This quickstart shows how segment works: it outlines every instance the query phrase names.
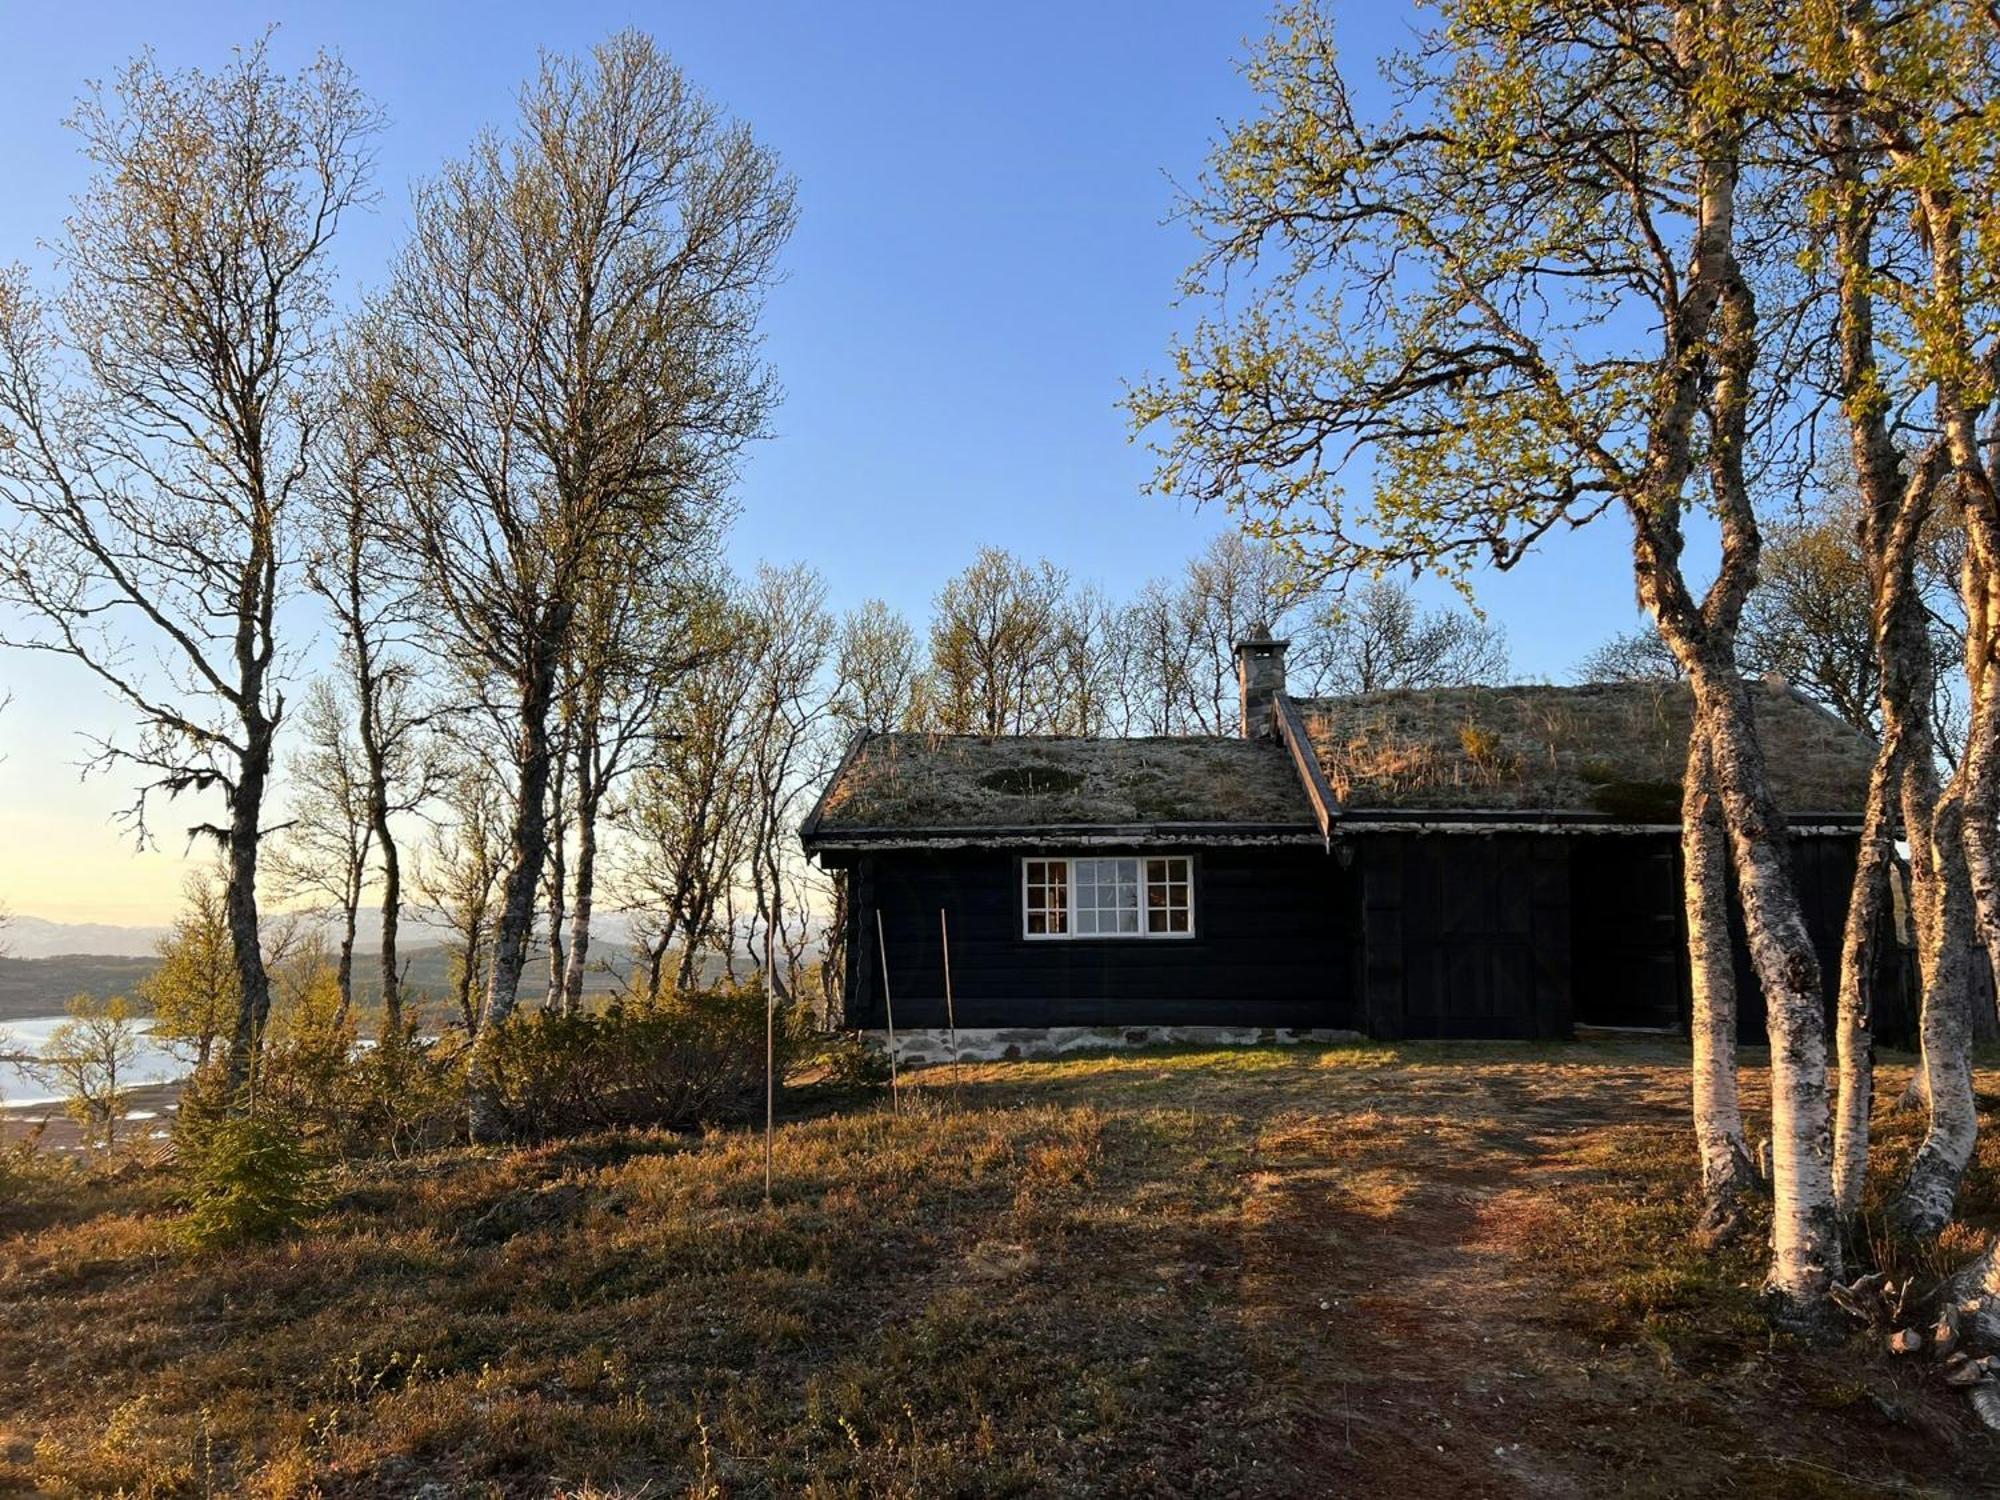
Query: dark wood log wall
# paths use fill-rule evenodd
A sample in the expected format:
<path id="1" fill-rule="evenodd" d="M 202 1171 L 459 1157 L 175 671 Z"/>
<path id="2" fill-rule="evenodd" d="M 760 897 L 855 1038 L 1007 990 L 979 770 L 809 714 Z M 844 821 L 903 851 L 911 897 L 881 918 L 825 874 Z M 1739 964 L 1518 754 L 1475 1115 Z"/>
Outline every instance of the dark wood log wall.
<path id="1" fill-rule="evenodd" d="M 958 1024 L 965 1027 L 1096 1025 L 1224 1025 L 1355 1028 L 1385 1039 L 1560 1039 L 1578 1024 L 1686 1028 L 1688 997 L 1677 836 L 1495 831 L 1491 834 L 1378 832 L 1351 836 L 1346 856 L 1297 847 L 1184 850 L 1194 861 L 1196 937 L 1186 940 L 1121 939 L 1030 941 L 1021 934 L 1020 854 L 1009 851 L 889 851 L 849 858 L 847 1023 L 872 1029 L 885 1024 L 875 914 L 883 915 L 897 1025 L 914 1028 L 946 1024 L 938 910 L 949 913 Z M 1840 933 L 1856 846 L 1851 836 L 1810 835 L 1794 839 L 1793 860 L 1831 1007 L 1837 986 Z M 1900 1045 L 1911 1020 L 1904 954 L 1890 937 L 1879 982 L 1878 1038 Z M 1732 899 L 1742 1041 L 1762 1041 L 1765 1013 Z"/>
<path id="2" fill-rule="evenodd" d="M 1559 1038 L 1570 1034 L 1570 904 L 1567 840 L 1560 836 L 1510 833 L 1455 835 L 1382 833 L 1357 836 L 1363 881 L 1367 1030 L 1384 1039 Z"/>
<path id="3" fill-rule="evenodd" d="M 1578 836 L 1572 856 L 1576 1016 L 1584 1024 L 1686 1029 L 1691 1005 L 1678 837 L 1670 834 Z M 1794 835 L 1789 849 L 1802 905 L 1819 960 L 1829 1019 L 1837 1003 L 1841 940 L 1856 856 L 1856 838 L 1840 834 Z M 1888 921 L 1878 951 L 1881 961 L 1876 978 L 1875 1029 L 1878 1042 L 1901 1047 L 1914 1041 L 1914 1011 L 1906 979 L 1906 958 Z M 1767 1040 L 1764 1000 L 1750 958 L 1741 910 L 1731 882 L 1730 921 L 1738 999 L 1738 1037 L 1743 1045 L 1761 1045 Z"/>
<path id="4" fill-rule="evenodd" d="M 1837 1007 L 1843 928 L 1857 858 L 1858 838 L 1848 835 L 1805 835 L 1792 838 L 1790 848 L 1794 876 L 1817 955 L 1829 1020 Z M 1885 912 L 1875 987 L 1874 1034 L 1878 1045 L 1907 1048 L 1917 1045 L 1914 958 L 1898 945 L 1892 916 Z M 1732 879 L 1731 928 L 1739 1002 L 1739 1040 L 1748 1046 L 1767 1042 L 1765 1004 L 1751 964 L 1741 912 L 1735 899 Z"/>
<path id="5" fill-rule="evenodd" d="M 1010 851 L 888 851 L 855 857 L 847 948 L 851 955 L 848 1024 L 875 1029 L 884 1026 L 875 913 L 881 911 L 896 1025 L 934 1028 L 946 1024 L 939 910 L 948 913 L 957 1023 L 962 1027 L 1165 1025 L 1358 1028 L 1358 881 L 1320 848 L 1264 846 L 1165 851 L 1192 857 L 1195 935 L 1187 939 L 1128 938 L 1032 941 L 1022 936 L 1020 854 Z M 1050 849 L 1047 853 L 1106 855 L 1141 851 Z"/>

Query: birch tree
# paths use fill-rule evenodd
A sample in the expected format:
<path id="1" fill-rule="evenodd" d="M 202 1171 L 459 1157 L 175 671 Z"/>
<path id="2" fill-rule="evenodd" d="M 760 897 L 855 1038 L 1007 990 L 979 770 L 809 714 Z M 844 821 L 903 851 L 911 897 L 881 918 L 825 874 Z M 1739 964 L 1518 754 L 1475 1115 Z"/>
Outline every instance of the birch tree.
<path id="1" fill-rule="evenodd" d="M 69 1001 L 66 1020 L 56 1027 L 35 1058 L 25 1067 L 43 1085 L 60 1089 L 67 1111 L 82 1130 L 87 1148 L 115 1150 L 118 1125 L 130 1105 L 130 1075 L 137 1059 L 140 1034 L 128 1001 L 123 996 L 100 1000 L 82 994 Z"/>
<path id="2" fill-rule="evenodd" d="M 870 599 L 843 617 L 837 634 L 835 667 L 840 688 L 833 707 L 837 716 L 852 730 L 889 731 L 904 728 L 913 711 L 921 665 L 915 632 L 906 620 L 880 599 Z"/>
<path id="3" fill-rule="evenodd" d="M 1993 404 L 1995 230 L 1987 189 L 2000 152 L 2000 106 L 1995 96 L 2000 40 L 1985 12 L 1952 4 L 1886 15 L 1861 0 L 1832 14 L 1810 13 L 1821 25 L 1806 56 L 1822 62 L 1832 103 L 1827 155 L 1840 275 L 1841 387 L 1863 503 L 1862 550 L 1868 566 L 1882 685 L 1883 751 L 1863 845 L 1863 869 L 1886 863 L 1888 809 L 1897 795 L 1910 861 L 1923 995 L 1921 1027 L 1929 1128 L 1890 1215 L 1906 1231 L 1932 1234 L 1947 1223 L 1976 1139 L 1967 985 L 1977 931 L 2000 959 L 2000 891 L 1994 884 L 2000 785 L 2000 668 L 1993 655 L 1995 582 L 2000 579 L 2000 501 L 1978 427 Z M 1969 734 L 1950 783 L 1939 789 L 1931 721 L 1934 669 L 1917 569 L 1924 534 L 1940 498 L 1950 502 L 1965 539 L 1963 585 Z M 1857 1076 L 1852 1098 L 1843 1098 L 1845 1197 L 1857 1200 L 1866 1158 L 1866 1101 Z M 1921 457 L 1909 463 L 1890 426 L 1895 405 L 1915 399 L 1935 437 Z M 1901 256 L 1879 249 L 1878 230 L 1912 225 Z M 1854 949 L 1863 902 L 1881 900 L 1858 879 L 1847 942 Z M 1843 982 L 1843 1040 L 1852 1020 Z M 1893 321 L 1878 338 L 1878 307 Z"/>
<path id="4" fill-rule="evenodd" d="M 1353 694 L 1505 682 L 1510 672 L 1506 637 L 1500 627 L 1463 608 L 1422 608 L 1409 590 L 1393 580 L 1375 579 L 1346 595 L 1315 619 L 1291 653 L 1300 670 L 1302 683 L 1316 693 Z"/>
<path id="5" fill-rule="evenodd" d="M 681 678 L 696 668 L 705 652 L 717 649 L 703 629 L 701 616 L 717 607 L 720 590 L 704 556 L 701 566 L 646 570 L 618 563 L 586 593 L 579 618 L 578 640 L 563 699 L 570 761 L 568 775 L 575 844 L 568 903 L 569 934 L 566 944 L 551 943 L 562 955 L 560 991 L 551 1001 L 570 1014 L 579 1012 L 591 945 L 601 851 L 600 836 L 609 806 L 624 782 L 659 754 L 660 710 Z"/>
<path id="6" fill-rule="evenodd" d="M 324 604 L 336 630 L 339 668 L 351 706 L 362 806 L 379 886 L 380 935 L 378 969 L 383 1013 L 379 1039 L 394 1045 L 404 1034 L 400 937 L 404 895 L 403 853 L 396 822 L 425 805 L 440 788 L 441 767 L 428 733 L 443 710 L 427 687 L 415 646 L 425 609 L 419 575 L 399 563 L 390 544 L 384 496 L 392 480 L 374 425 L 369 373 L 350 359 L 329 439 L 322 447 L 311 490 L 313 510 L 306 574 L 308 585 Z"/>
<path id="7" fill-rule="evenodd" d="M 189 835 L 222 849 L 228 868 L 226 901 L 241 998 L 228 1054 L 231 1094 L 242 1092 L 271 998 L 259 942 L 257 882 L 265 800 L 283 707 L 278 612 L 296 557 L 294 509 L 323 417 L 324 333 L 332 312 L 329 246 L 348 212 L 366 199 L 375 113 L 340 62 L 323 55 L 291 75 L 278 69 L 260 40 L 218 72 L 168 72 L 144 55 L 80 104 L 71 120 L 96 170 L 56 245 L 60 288 L 45 301 L 18 268 L 0 278 L 0 593 L 25 624 L 8 643 L 77 660 L 132 717 L 138 734 L 97 744 L 95 763 L 133 773 L 140 785 L 129 818 L 141 840 L 150 835 L 153 797 L 220 793 L 221 817 L 199 816 Z"/>
<path id="8" fill-rule="evenodd" d="M 581 60 L 550 57 L 524 94 L 514 136 L 487 136 L 416 195 L 414 236 L 369 324 L 385 381 L 382 424 L 395 470 L 398 531 L 422 566 L 444 644 L 510 713 L 514 805 L 509 859 L 481 1030 L 505 1023 L 516 1007 L 549 839 L 546 819 L 559 674 L 575 643 L 583 591 L 613 550 L 670 562 L 702 535 L 744 445 L 760 434 L 776 389 L 757 352 L 760 302 L 793 221 L 793 187 L 767 151 L 698 92 L 645 35 L 626 31 Z M 498 1130 L 478 1046 L 473 1061 L 474 1130 L 483 1137 Z"/>
<path id="9" fill-rule="evenodd" d="M 766 980 L 780 1000 L 795 998 L 798 960 L 804 946 L 807 907 L 789 900 L 800 856 L 795 832 L 806 793 L 830 771 L 833 746 L 828 735 L 833 701 L 829 672 L 833 662 L 835 623 L 825 607 L 826 582 L 805 564 L 785 568 L 761 567 L 744 594 L 743 611 L 751 630 L 740 646 L 751 659 L 750 695 L 743 720 L 744 762 L 752 816 L 749 877 L 754 921 L 746 936 L 759 967 L 781 956 L 787 961 L 767 973 Z"/>
<path id="10" fill-rule="evenodd" d="M 1291 569 L 1284 556 L 1272 544 L 1231 531 L 1220 534 L 1189 562 L 1180 579 L 1142 594 L 1137 615 L 1127 613 L 1129 647 L 1144 664 L 1141 668 L 1142 694 L 1151 701 L 1154 732 L 1234 735 L 1241 712 L 1234 647 L 1258 623 L 1284 634 L 1288 623 L 1298 618 L 1298 598 L 1291 588 Z"/>
<path id="11" fill-rule="evenodd" d="M 155 946 L 159 964 L 138 986 L 138 998 L 151 1010 L 154 1022 L 149 1036 L 201 1072 L 208 1068 L 218 1045 L 226 1045 L 239 1010 L 238 977 L 231 941 L 224 881 L 208 871 L 192 872 L 184 883 L 182 907 L 167 935 Z"/>
<path id="12" fill-rule="evenodd" d="M 308 900 L 321 910 L 331 907 L 339 923 L 335 977 L 343 1014 L 352 1006 L 354 953 L 359 912 L 366 889 L 375 832 L 363 753 L 351 729 L 354 708 L 327 678 L 311 683 L 299 718 L 305 743 L 290 759 L 289 817 L 270 858 L 271 872 L 280 900 Z"/>
<path id="13" fill-rule="evenodd" d="M 751 856 L 753 801 L 745 758 L 747 712 L 754 695 L 755 656 L 739 646 L 752 627 L 735 602 L 727 601 L 706 618 L 706 646 L 696 667 L 679 678 L 659 712 L 658 753 L 636 774 L 612 813 L 621 835 L 617 885 L 624 907 L 633 913 L 634 937 L 646 965 L 646 995 L 689 990 L 699 982 L 702 956 L 734 941 L 718 917 L 728 891 Z M 665 967 L 669 955 L 679 955 L 671 977 Z"/>
<path id="14" fill-rule="evenodd" d="M 1326 13 L 1311 4 L 1291 7 L 1249 69 L 1263 112 L 1228 135 L 1188 210 L 1206 245 L 1187 288 L 1220 308 L 1173 352 L 1176 373 L 1134 394 L 1137 421 L 1163 424 L 1159 490 L 1239 506 L 1267 530 L 1281 530 L 1324 575 L 1417 566 L 1463 582 L 1477 565 L 1509 567 L 1546 541 L 1612 513 L 1626 519 L 1637 596 L 1689 680 L 1771 1022 L 1773 1114 L 1773 1253 L 1766 1289 L 1779 1318 L 1816 1322 L 1842 1259 L 1833 1201 L 1825 1035 L 1817 965 L 1732 642 L 1762 541 L 1743 481 L 1745 421 L 1758 354 L 1756 304 L 1737 256 L 1737 199 L 1774 22 L 1760 7 L 1698 0 L 1636 12 L 1533 0 L 1520 6 L 1444 5 L 1439 26 L 1390 69 L 1407 109 L 1379 126 L 1357 116 L 1340 73 Z M 1682 568 L 1691 503 L 1714 511 L 1720 541 L 1711 587 L 1697 594 Z M 1373 462 L 1373 503 L 1352 505 L 1339 484 L 1345 459 L 1358 451 Z M 1690 494 L 1701 437 L 1714 475 L 1705 496 Z"/>
<path id="15" fill-rule="evenodd" d="M 499 782 L 487 767 L 475 760 L 462 762 L 447 773 L 437 819 L 418 858 L 413 878 L 415 890 L 434 918 L 451 931 L 452 995 L 457 1017 L 469 1036 L 476 1033 L 479 1021 L 481 985 L 489 969 L 496 897 L 505 870 L 507 811 Z"/>
<path id="16" fill-rule="evenodd" d="M 926 725 L 948 733 L 995 735 L 1049 733 L 1062 713 L 1058 667 L 1060 618 L 1070 587 L 1068 575 L 1045 559 L 1031 565 L 998 548 L 987 547 L 960 573 L 948 581 L 934 599 L 928 668 L 923 697 Z"/>

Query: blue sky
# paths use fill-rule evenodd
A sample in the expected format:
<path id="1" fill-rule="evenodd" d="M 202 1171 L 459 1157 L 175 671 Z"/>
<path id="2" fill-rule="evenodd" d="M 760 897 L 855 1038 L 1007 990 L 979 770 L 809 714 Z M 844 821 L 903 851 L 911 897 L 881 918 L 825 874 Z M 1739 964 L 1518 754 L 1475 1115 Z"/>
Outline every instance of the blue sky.
<path id="1" fill-rule="evenodd" d="M 985 542 L 1049 558 L 1118 595 L 1177 567 L 1228 519 L 1140 493 L 1150 465 L 1117 405 L 1124 383 L 1157 368 L 1178 319 L 1172 295 L 1191 240 L 1172 222 L 1172 179 L 1191 179 L 1211 138 L 1249 103 L 1236 63 L 1268 17 L 1263 4 L 582 4 L 145 4 L 27 5 L 15 0 L 0 61 L 0 138 L 6 141 L 0 260 L 48 266 L 36 242 L 54 233 L 85 167 L 61 121 L 81 88 L 150 43 L 167 66 L 214 65 L 275 20 L 279 60 L 293 63 L 321 45 L 340 51 L 389 118 L 380 146 L 378 209 L 350 222 L 338 251 L 350 293 L 377 282 L 407 219 L 408 187 L 490 124 L 504 126 L 540 48 L 578 51 L 625 24 L 649 29 L 699 85 L 754 128 L 799 178 L 801 219 L 768 313 L 768 351 L 787 393 L 775 432 L 746 465 L 733 553 L 739 564 L 808 558 L 824 571 L 841 606 L 878 595 L 919 618 L 937 587 Z M 0 860 L 0 905 L 68 920 L 156 921 L 170 911 L 179 877 L 178 842 L 136 859 L 106 819 L 126 793 L 116 777 L 77 784 L 78 732 L 120 722 L 77 672 L 17 658 L 0 661 L 17 701 L 0 721 L 0 846 L 43 851 L 34 871 Z M 1481 588 L 1481 602 L 1509 629 L 1517 672 L 1559 678 L 1609 631 L 1637 623 L 1620 535 L 1612 522 Z M 1390 4 L 1339 8 L 1343 48 L 1358 69 L 1408 36 L 1413 13 Z"/>

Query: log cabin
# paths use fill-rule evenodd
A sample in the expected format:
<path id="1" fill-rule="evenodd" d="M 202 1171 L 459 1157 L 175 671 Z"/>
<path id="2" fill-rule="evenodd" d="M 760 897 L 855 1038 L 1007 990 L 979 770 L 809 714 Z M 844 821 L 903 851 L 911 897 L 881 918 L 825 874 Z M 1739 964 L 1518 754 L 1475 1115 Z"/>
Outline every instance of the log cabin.
<path id="1" fill-rule="evenodd" d="M 1262 1041 L 1361 1035 L 1386 1039 L 1568 1039 L 1580 1027 L 1684 1031 L 1690 1006 L 1677 819 L 1692 704 L 1686 687 L 1670 682 L 1451 688 L 1296 700 L 1285 691 L 1285 643 L 1259 628 L 1237 646 L 1240 735 L 1161 738 L 996 737 L 874 732 L 856 737 L 800 832 L 808 854 L 835 875 L 841 894 L 837 977 L 849 1027 L 895 1036 L 902 1056 L 933 1061 L 955 1040 L 959 1056 L 1008 1056 L 1165 1040 Z M 1874 742 L 1781 682 L 1756 683 L 1753 702 L 1830 1003 Z M 1762 1039 L 1763 1007 L 1734 912 L 1741 1037 Z M 1886 941 L 1881 993 L 1899 996 L 1906 958 Z"/>

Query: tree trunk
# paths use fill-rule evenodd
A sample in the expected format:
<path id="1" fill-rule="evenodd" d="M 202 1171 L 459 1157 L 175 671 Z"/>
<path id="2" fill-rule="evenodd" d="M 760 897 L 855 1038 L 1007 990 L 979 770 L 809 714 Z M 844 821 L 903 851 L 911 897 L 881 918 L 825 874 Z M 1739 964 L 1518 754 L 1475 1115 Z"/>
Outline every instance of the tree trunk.
<path id="1" fill-rule="evenodd" d="M 669 938 L 664 930 L 656 941 L 646 947 L 647 971 L 646 999 L 650 1001 L 659 997 L 664 958 L 667 950 Z"/>
<path id="2" fill-rule="evenodd" d="M 596 854 L 595 817 L 592 812 L 580 818 L 571 929 L 563 987 L 563 1006 L 566 1014 L 580 1014 L 590 940 L 590 927 L 594 905 L 594 870 Z"/>
<path id="3" fill-rule="evenodd" d="M 569 948 L 561 989 L 563 1010 L 570 1015 L 580 1014 L 591 934 L 590 929 L 594 905 L 594 884 L 600 792 L 591 763 L 595 748 L 595 734 L 587 732 L 582 735 L 578 760 L 577 843 Z"/>
<path id="4" fill-rule="evenodd" d="M 343 924 L 336 969 L 336 979 L 339 998 L 339 1018 L 343 1023 L 352 1011 L 353 961 L 358 919 L 358 892 L 352 892 L 343 909 Z"/>
<path id="5" fill-rule="evenodd" d="M 381 1042 L 400 1045 L 404 1034 L 402 1007 L 400 961 L 398 952 L 401 880 L 399 852 L 393 839 L 389 836 L 386 799 L 379 791 L 371 795 L 371 810 L 381 855 L 382 889 L 380 967 L 383 1014 Z"/>
<path id="6" fill-rule="evenodd" d="M 511 835 L 510 866 L 505 880 L 493 948 L 492 973 L 470 1060 L 468 1083 L 471 1134 L 476 1141 L 491 1142 L 502 1138 L 504 1126 L 492 1085 L 488 1062 L 494 1033 L 514 1016 L 534 922 L 537 891 L 547 855 L 546 801 L 551 777 L 551 751 L 548 728 L 555 674 L 553 632 L 537 646 L 533 672 L 523 685 L 517 730 L 517 791 Z"/>
<path id="7" fill-rule="evenodd" d="M 482 914 L 478 919 L 470 923 L 463 935 L 464 951 L 457 983 L 457 1000 L 463 1024 L 468 1037 L 476 1037 L 478 1030 L 478 1004 L 477 995 L 479 962 L 483 945 L 482 934 L 484 919 Z"/>
<path id="8" fill-rule="evenodd" d="M 1891 740 L 1885 743 L 1872 769 L 1843 936 L 1836 1022 L 1838 1093 L 1833 1126 L 1835 1206 L 1842 1220 L 1851 1220 L 1859 1211 L 1868 1161 L 1874 1084 L 1872 1018 L 1880 932 L 1893 853 L 1892 814 L 1903 779 L 1901 757 Z"/>
<path id="9" fill-rule="evenodd" d="M 269 977 L 263 960 L 256 890 L 261 831 L 261 809 L 267 782 L 275 727 L 258 717 L 246 723 L 246 741 L 236 784 L 229 797 L 230 824 L 227 834 L 225 908 L 239 992 L 238 1010 L 227 1056 L 226 1086 L 232 1109 L 247 1108 L 255 1058 L 268 1022 L 270 1007 Z"/>
<path id="10" fill-rule="evenodd" d="M 1783 825 L 1773 801 L 1747 689 L 1735 672 L 1699 660 L 1689 665 L 1696 706 L 1695 733 L 1706 736 L 1712 749 L 1717 787 L 1729 832 L 1751 957 L 1765 995 L 1771 1051 L 1773 1255 L 1765 1290 L 1782 1320 L 1807 1324 L 1819 1322 L 1827 1289 L 1841 1272 L 1841 1248 L 1834 1202 L 1825 1027 L 1819 963 L 1791 875 Z"/>
<path id="11" fill-rule="evenodd" d="M 1691 974 L 1692 1112 L 1700 1163 L 1704 1208 L 1698 1232 L 1714 1241 L 1731 1238 L 1741 1229 L 1746 1202 L 1757 1193 L 1759 1182 L 1746 1142 L 1738 1089 L 1736 1045 L 1737 1018 L 1733 954 L 1727 920 L 1727 836 L 1715 794 L 1711 759 L 1705 741 L 1692 737 L 1684 790 L 1682 829 L 1686 916 Z"/>
<path id="12" fill-rule="evenodd" d="M 567 868 L 566 861 L 568 830 L 567 821 L 566 754 L 557 748 L 551 752 L 550 800 L 553 811 L 546 858 L 547 866 L 548 972 L 543 1009 L 553 1013 L 563 1008 L 564 980 L 566 965 L 564 936 L 566 921 Z"/>
<path id="13" fill-rule="evenodd" d="M 1962 592 L 1967 603 L 1967 672 L 1972 711 L 1963 760 L 1965 787 L 1963 837 L 1973 905 L 1981 942 L 1992 977 L 1995 1000 L 2000 1003 L 2000 679 L 2000 668 L 1991 643 L 1991 633 L 1999 624 L 1991 591 L 2000 581 L 1987 576 L 1974 547 L 1969 546 Z M 1967 485 L 1977 503 L 1984 486 Z"/>
<path id="14" fill-rule="evenodd" d="M 1911 836 L 1912 906 L 1918 920 L 1920 964 L 1923 976 L 1920 1030 L 1922 1048 L 1921 1067 L 1927 1086 L 1929 1121 L 1926 1136 L 1890 1213 L 1891 1222 L 1906 1235 L 1933 1235 L 1951 1220 L 1956 1192 L 1976 1144 L 1977 1118 L 1970 1059 L 1971 1027 L 1967 980 L 1974 950 L 1971 888 L 1966 868 L 1962 787 L 1955 785 L 1937 803 L 1928 838 L 1914 829 Z"/>
<path id="15" fill-rule="evenodd" d="M 1912 559 L 1928 503 L 1929 458 L 1910 491 L 1926 504 L 1908 511 L 1888 560 L 1892 595 L 1886 604 L 1883 653 L 1885 737 L 1908 745 L 1903 776 L 1903 824 L 1910 851 L 1910 903 L 1921 982 L 1920 1034 L 1923 1056 L 1913 1085 L 1928 1113 L 1927 1135 L 1890 1211 L 1891 1222 L 1908 1234 L 1933 1235 L 1949 1221 L 1959 1185 L 1976 1143 L 1977 1125 L 1970 1060 L 1972 1036 L 1971 977 L 1976 952 L 1974 891 L 1968 860 L 1967 788 L 1974 751 L 1969 740 L 1965 764 L 1940 798 L 1929 709 L 1935 682 L 1929 651 L 1927 614 L 1915 591 Z"/>

